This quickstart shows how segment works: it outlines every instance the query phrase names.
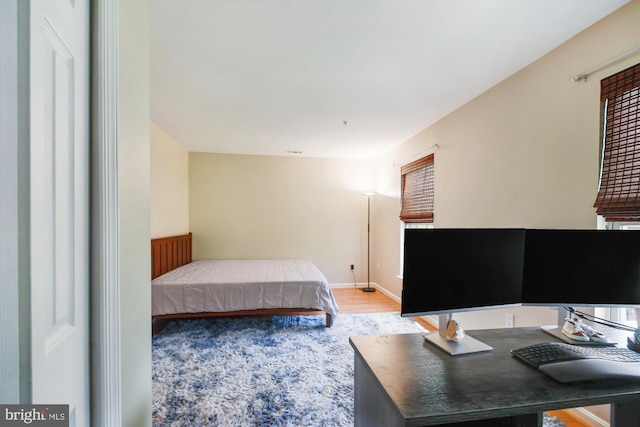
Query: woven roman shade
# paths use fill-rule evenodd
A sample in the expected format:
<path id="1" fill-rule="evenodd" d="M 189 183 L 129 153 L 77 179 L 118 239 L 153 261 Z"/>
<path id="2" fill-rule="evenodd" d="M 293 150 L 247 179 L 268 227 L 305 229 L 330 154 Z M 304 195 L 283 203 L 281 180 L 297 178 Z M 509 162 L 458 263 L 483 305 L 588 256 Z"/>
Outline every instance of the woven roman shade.
<path id="1" fill-rule="evenodd" d="M 606 220 L 619 222 L 640 221 L 640 63 L 601 81 L 601 98 L 605 106 L 605 120 L 604 143 L 600 180 L 598 194 L 594 205 L 598 214 L 604 216 Z"/>
<path id="2" fill-rule="evenodd" d="M 432 154 L 427 156 L 406 165 L 401 168 L 401 197 L 402 207 L 400 215 L 400 219 L 405 222 L 418 223 L 433 223 L 434 191 L 434 155 Z"/>

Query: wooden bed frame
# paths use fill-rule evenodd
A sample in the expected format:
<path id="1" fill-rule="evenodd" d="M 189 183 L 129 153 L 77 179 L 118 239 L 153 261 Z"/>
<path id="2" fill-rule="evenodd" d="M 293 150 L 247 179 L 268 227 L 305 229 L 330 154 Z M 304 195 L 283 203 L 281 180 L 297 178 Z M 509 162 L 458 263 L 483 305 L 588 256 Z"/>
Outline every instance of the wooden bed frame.
<path id="1" fill-rule="evenodd" d="M 161 238 L 151 239 L 151 280 L 167 272 L 192 262 L 192 233 Z M 306 308 L 272 308 L 266 309 L 247 310 L 227 312 L 212 312 L 186 313 L 159 315 L 152 316 L 153 321 L 152 331 L 154 335 L 161 331 L 170 320 L 179 319 L 217 317 L 247 316 L 302 315 L 316 315 L 324 311 Z M 332 314 L 326 313 L 326 326 L 331 327 L 334 321 Z"/>

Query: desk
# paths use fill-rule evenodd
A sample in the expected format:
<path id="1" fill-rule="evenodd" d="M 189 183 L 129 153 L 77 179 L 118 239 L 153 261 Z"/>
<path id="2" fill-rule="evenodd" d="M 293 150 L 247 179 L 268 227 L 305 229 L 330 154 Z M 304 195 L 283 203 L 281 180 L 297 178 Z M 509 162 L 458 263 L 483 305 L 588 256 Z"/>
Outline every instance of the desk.
<path id="1" fill-rule="evenodd" d="M 567 384 L 559 383 L 511 356 L 510 350 L 536 343 L 554 341 L 553 337 L 537 328 L 502 329 L 466 331 L 467 334 L 493 347 L 493 352 L 451 356 L 423 340 L 422 334 L 409 334 L 351 337 L 350 342 L 355 351 L 355 427 L 430 426 L 434 425 L 463 426 L 512 426 L 527 427 L 542 426 L 542 411 L 612 403 L 611 425 L 617 427 L 640 427 L 640 381 L 633 379 L 602 380 Z"/>

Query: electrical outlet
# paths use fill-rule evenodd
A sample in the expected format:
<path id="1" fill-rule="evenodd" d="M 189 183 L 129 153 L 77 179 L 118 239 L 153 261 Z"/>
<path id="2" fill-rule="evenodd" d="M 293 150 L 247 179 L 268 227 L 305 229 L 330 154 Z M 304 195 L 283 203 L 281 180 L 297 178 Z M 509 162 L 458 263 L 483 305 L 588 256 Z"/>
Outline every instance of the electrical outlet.
<path id="1" fill-rule="evenodd" d="M 354 265 L 352 262 L 350 265 L 350 270 L 354 270 Z"/>
<path id="2" fill-rule="evenodd" d="M 514 315 L 510 313 L 506 313 L 505 316 L 505 326 L 508 328 L 512 328 L 514 327 L 514 323 L 515 317 Z"/>

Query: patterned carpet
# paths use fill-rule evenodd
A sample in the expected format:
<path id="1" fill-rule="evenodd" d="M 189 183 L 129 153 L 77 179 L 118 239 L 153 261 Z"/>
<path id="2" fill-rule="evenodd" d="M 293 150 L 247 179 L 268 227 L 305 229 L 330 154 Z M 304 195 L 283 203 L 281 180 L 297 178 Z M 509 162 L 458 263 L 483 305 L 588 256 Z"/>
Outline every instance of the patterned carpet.
<path id="1" fill-rule="evenodd" d="M 153 426 L 308 426 L 341 427 L 353 425 L 353 351 L 347 340 L 349 336 L 420 332 L 425 330 L 412 319 L 401 318 L 397 313 L 339 315 L 333 328 L 324 327 L 324 316 L 303 316 L 179 321 L 170 323 L 163 332 L 153 337 Z M 544 427 L 560 427 L 564 425 L 556 419 L 545 416 Z"/>

